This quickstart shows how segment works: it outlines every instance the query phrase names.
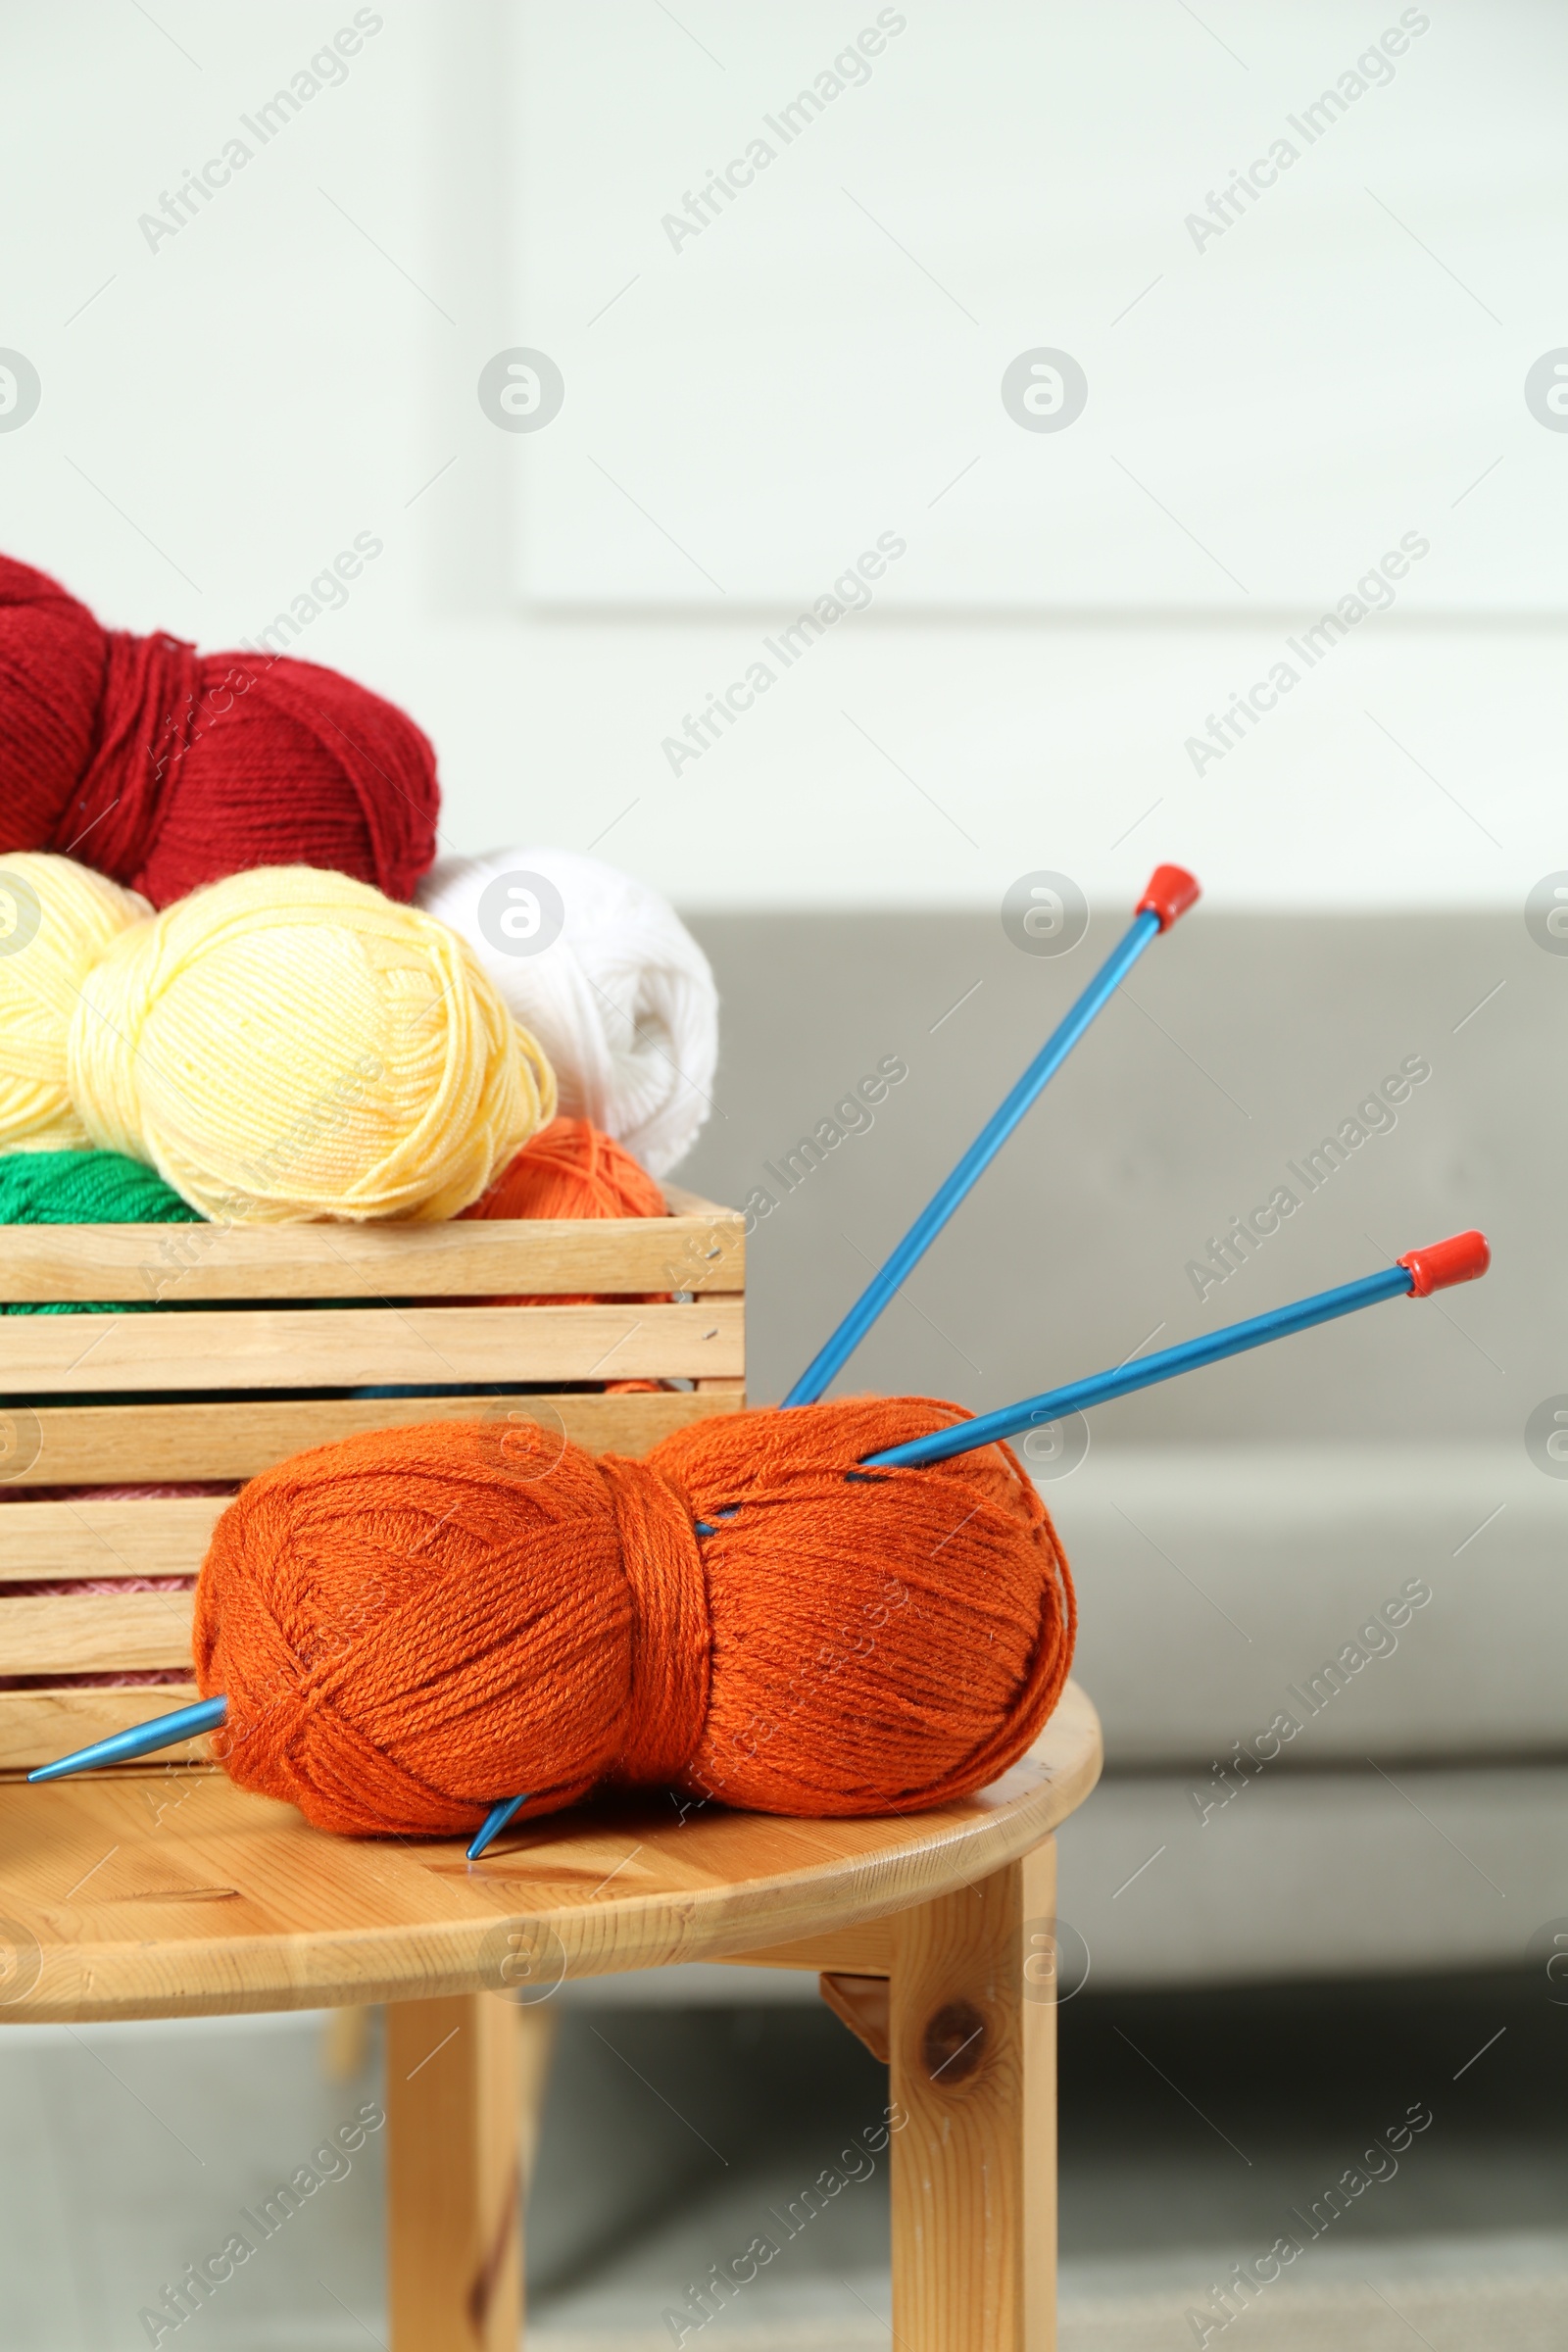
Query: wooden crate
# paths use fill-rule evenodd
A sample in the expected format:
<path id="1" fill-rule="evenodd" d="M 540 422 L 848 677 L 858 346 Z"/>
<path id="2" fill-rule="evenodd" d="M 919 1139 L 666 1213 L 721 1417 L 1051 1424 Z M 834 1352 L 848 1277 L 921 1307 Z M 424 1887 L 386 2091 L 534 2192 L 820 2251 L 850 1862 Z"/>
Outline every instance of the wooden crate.
<path id="1" fill-rule="evenodd" d="M 668 1187 L 666 1219 L 482 1221 L 396 1226 L 24 1226 L 0 1228 L 0 1300 L 150 1302 L 167 1311 L 0 1317 L 0 1677 L 62 1678 L 0 1692 L 0 1772 L 14 1772 L 189 1701 L 189 1592 L 91 1592 L 88 1584 L 195 1575 L 225 1496 L 28 1499 L 30 1490 L 242 1480 L 302 1448 L 356 1432 L 441 1418 L 537 1421 L 592 1449 L 640 1453 L 678 1427 L 744 1404 L 744 1233 L 740 1214 Z M 421 1384 L 451 1389 L 439 1397 L 270 1396 L 265 1393 Z M 182 1667 L 177 1683 L 105 1689 L 66 1678 Z M 43 1582 L 79 1584 L 77 1592 L 19 1593 L 7 1589 Z M 483 1303 L 517 1295 L 564 1302 L 523 1306 Z M 640 1393 L 612 1393 L 615 1382 L 678 1383 Z M 501 1382 L 506 1394 L 465 1393 Z"/>

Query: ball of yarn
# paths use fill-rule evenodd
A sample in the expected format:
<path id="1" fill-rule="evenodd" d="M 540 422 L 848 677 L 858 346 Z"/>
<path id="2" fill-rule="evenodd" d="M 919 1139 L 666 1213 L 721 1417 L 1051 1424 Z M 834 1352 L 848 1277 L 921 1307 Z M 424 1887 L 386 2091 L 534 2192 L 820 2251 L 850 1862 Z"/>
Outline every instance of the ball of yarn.
<path id="1" fill-rule="evenodd" d="M 346 677 L 312 663 L 252 653 L 200 654 L 175 637 L 105 631 L 85 607 L 43 573 L 0 556 L 0 855 L 13 849 L 79 851 L 94 866 L 163 906 L 205 883 L 253 866 L 306 863 L 349 873 L 406 902 L 434 856 L 438 792 L 433 750 L 418 728 L 398 709 Z"/>
<path id="2" fill-rule="evenodd" d="M 266 1221 L 451 1217 L 484 1192 L 493 1174 L 555 1109 L 554 1074 L 533 1039 L 515 1023 L 461 940 L 443 924 L 341 874 L 298 867 L 248 871 L 195 893 L 120 938 L 87 978 L 67 1046 L 70 1089 L 93 1143 L 148 1159 L 203 1214 Z"/>
<path id="3" fill-rule="evenodd" d="M 33 937 L 0 961 L 0 1149 L 26 1138 L 39 1113 L 24 1091 L 17 1129 L 6 1121 L 4 1084 L 15 1075 L 70 1103 L 89 1143 L 148 1162 L 203 1216 L 250 1222 L 447 1217 L 468 1204 L 555 1108 L 554 1076 L 533 1039 L 518 1028 L 462 941 L 443 924 L 346 876 L 306 867 L 247 870 L 128 924 L 107 941 L 81 922 L 77 869 L 65 860 L 13 858 L 0 871 L 65 867 L 70 886 L 57 888 L 53 869 L 36 882 L 45 916 Z M 15 1072 L 4 992 L 22 990 L 41 954 L 44 973 L 31 992 L 47 998 L 56 965 L 71 974 L 75 1003 L 61 1048 L 60 1022 Z"/>
<path id="4" fill-rule="evenodd" d="M 200 1221 L 196 1211 L 150 1167 L 116 1152 L 83 1150 L 10 1153 L 0 1157 L 0 1224 L 187 1223 Z"/>
<path id="5" fill-rule="evenodd" d="M 664 1217 L 667 1205 L 657 1183 L 622 1147 L 584 1120 L 558 1117 L 531 1139 L 478 1201 L 463 1212 L 464 1218 L 506 1219 L 554 1218 L 600 1219 Z M 496 1296 L 485 1303 L 513 1305 L 595 1303 L 595 1294 Z M 617 1392 L 658 1388 L 656 1382 L 609 1384 Z"/>
<path id="6" fill-rule="evenodd" d="M 517 1018 L 537 1036 L 557 1070 L 563 1110 L 583 1116 L 631 1151 L 657 1176 L 666 1172 L 688 1152 L 707 1116 L 717 1056 L 717 997 L 709 960 L 667 902 L 653 888 L 587 856 L 563 850 L 530 848 L 440 859 L 418 890 L 418 904 L 464 933 Z M 506 880 L 515 876 L 525 891 L 529 875 L 541 878 L 556 898 L 536 910 L 525 899 L 509 906 Z M 535 952 L 532 944 L 560 919 L 559 934 Z M 507 917 L 521 930 L 515 941 L 502 922 Z"/>
<path id="7" fill-rule="evenodd" d="M 643 1461 L 553 1447 L 542 1464 L 505 1424 L 441 1424 L 355 1437 L 294 1457 L 251 1481 L 219 1522 L 197 1583 L 193 1648 L 200 1691 L 228 1696 L 223 1761 L 240 1785 L 294 1802 L 317 1827 L 357 1834 L 468 1834 L 500 1796 L 528 1789 L 530 1812 L 572 1804 L 601 1783 L 683 1787 L 736 1807 L 815 1816 L 908 1810 L 958 1797 L 992 1780 L 1031 1744 L 1061 1692 L 1076 1626 L 1070 1575 L 1042 1501 L 1005 1446 L 917 1470 L 857 1472 L 866 1453 L 965 1415 L 929 1400 L 870 1398 L 710 1419 L 667 1438 Z"/>
<path id="8" fill-rule="evenodd" d="M 159 1224 L 198 1222 L 197 1213 L 152 1169 L 118 1152 L 82 1151 L 17 1152 L 0 1157 L 0 1225 L 119 1223 Z M 100 1313 L 114 1311 L 151 1311 L 154 1299 L 123 1302 L 14 1301 L 0 1304 L 0 1312 L 8 1314 Z"/>
<path id="9" fill-rule="evenodd" d="M 96 872 L 64 857 L 10 855 L 0 866 L 0 1142 L 9 1151 L 57 1151 L 84 1147 L 89 1139 L 67 1087 L 66 1043 L 87 975 L 117 936 L 149 913 L 148 903 Z"/>
<path id="10" fill-rule="evenodd" d="M 462 1212 L 466 1219 L 591 1218 L 662 1217 L 668 1210 L 659 1186 L 631 1154 L 587 1120 L 558 1116 L 531 1138 L 478 1200 Z"/>

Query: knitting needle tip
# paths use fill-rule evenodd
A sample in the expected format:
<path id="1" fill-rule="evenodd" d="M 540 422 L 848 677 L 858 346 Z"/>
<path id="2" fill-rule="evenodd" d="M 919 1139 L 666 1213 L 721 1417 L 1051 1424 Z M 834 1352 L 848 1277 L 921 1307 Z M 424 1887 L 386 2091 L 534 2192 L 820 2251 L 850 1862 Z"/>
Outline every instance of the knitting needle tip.
<path id="1" fill-rule="evenodd" d="M 42 1782 L 70 1776 L 95 1767 L 126 1762 L 222 1727 L 226 1716 L 226 1697 L 219 1695 L 172 1712 L 120 1733 L 30 1771 L 26 1776 L 29 1782 Z"/>
<path id="2" fill-rule="evenodd" d="M 490 1812 L 466 1850 L 466 1859 L 471 1862 L 480 1858 L 487 1848 L 508 1825 L 527 1800 L 527 1791 L 498 1803 Z"/>

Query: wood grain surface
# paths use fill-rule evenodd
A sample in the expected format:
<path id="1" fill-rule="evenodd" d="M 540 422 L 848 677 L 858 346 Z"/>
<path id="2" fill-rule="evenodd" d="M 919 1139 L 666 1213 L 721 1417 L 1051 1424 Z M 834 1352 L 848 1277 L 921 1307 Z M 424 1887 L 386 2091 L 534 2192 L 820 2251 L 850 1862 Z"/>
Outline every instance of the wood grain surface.
<path id="1" fill-rule="evenodd" d="M 226 1495 L 100 1499 L 86 1495 L 69 1500 L 16 1501 L 0 1506 L 0 1604 L 5 1603 L 5 1586 L 15 1582 L 81 1578 L 101 1579 L 196 1574 L 214 1524 L 227 1504 Z M 15 1622 L 0 1606 L 0 1673 L 23 1671 L 7 1661 L 6 1629 Z"/>
<path id="2" fill-rule="evenodd" d="M 38 1786 L 0 1784 L 0 2023 L 233 2012 L 492 1991 L 545 1995 L 568 1971 L 585 1977 L 686 1960 L 729 1958 L 849 1931 L 973 1884 L 1029 1851 L 1090 1792 L 1102 1762 L 1099 1722 L 1087 1697 L 1073 1685 L 1031 1754 L 976 1797 L 920 1814 L 849 1821 L 783 1820 L 694 1803 L 682 1818 L 667 1795 L 518 1822 L 476 1866 L 466 1863 L 462 1841 L 350 1840 L 314 1832 L 288 1807 L 238 1791 L 220 1772 L 186 1767 L 135 1768 Z M 818 1965 L 855 1966 L 828 1946 Z"/>
<path id="3" fill-rule="evenodd" d="M 22 1775 L 39 1764 L 196 1701 L 200 1694 L 193 1680 L 139 1688 L 45 1688 L 0 1693 L 0 1774 Z M 189 1764 L 206 1765 L 207 1745 L 204 1740 L 183 1743 L 161 1753 L 159 1769 L 166 1772 Z M 0 1911 L 4 1908 L 4 1867 L 0 1864 Z"/>
<path id="4" fill-rule="evenodd" d="M 557 1428 L 591 1451 L 645 1452 L 662 1438 L 701 1418 L 745 1407 L 743 1379 L 698 1390 L 618 1395 L 518 1390 L 512 1394 L 429 1398 L 334 1399 L 9 1408 L 18 1449 L 5 1485 L 19 1498 L 32 1486 L 242 1480 L 302 1449 L 361 1432 L 447 1419 L 506 1419 L 515 1415 Z M 0 1502 L 0 1532 L 5 1510 L 20 1504 Z"/>
<path id="5" fill-rule="evenodd" d="M 517 2050 L 517 2009 L 482 1993 L 400 2002 L 388 2011 L 386 2058 L 388 2119 L 388 2299 L 393 2346 L 411 2352 L 517 2352 L 521 2320 L 521 2087 Z"/>
<path id="6" fill-rule="evenodd" d="M 906 2352 L 1049 2352 L 1055 2340 L 1055 2012 L 1054 1980 L 1034 1982 L 1040 1946 L 1054 1936 L 1054 1842 L 1050 1838 L 994 1873 L 894 1919 L 890 1996 L 890 2096 L 906 2120 L 892 2138 L 893 2334 Z"/>
<path id="7" fill-rule="evenodd" d="M 0 1587 L 0 1675 L 78 1674 L 178 1668 L 190 1672 L 193 1594 L 188 1592 L 74 1595 L 61 1594 L 5 1597 Z M 19 1694 L 0 1693 L 0 1712 L 6 1697 Z"/>
<path id="8" fill-rule="evenodd" d="M 744 1300 L 724 1293 L 690 1303 L 639 1302 L 532 1306 L 255 1308 L 162 1314 L 0 1317 L 0 1392 L 60 1395 L 167 1389 L 355 1387 L 411 1383 L 609 1381 L 638 1378 L 739 1376 L 744 1373 Z"/>
<path id="9" fill-rule="evenodd" d="M 100 1299 L 182 1304 L 205 1300 L 537 1294 L 738 1291 L 744 1288 L 745 1240 L 742 1216 L 734 1211 L 680 1194 L 686 1212 L 666 1218 L 487 1220 L 402 1224 L 7 1226 L 0 1235 L 0 1300 Z"/>

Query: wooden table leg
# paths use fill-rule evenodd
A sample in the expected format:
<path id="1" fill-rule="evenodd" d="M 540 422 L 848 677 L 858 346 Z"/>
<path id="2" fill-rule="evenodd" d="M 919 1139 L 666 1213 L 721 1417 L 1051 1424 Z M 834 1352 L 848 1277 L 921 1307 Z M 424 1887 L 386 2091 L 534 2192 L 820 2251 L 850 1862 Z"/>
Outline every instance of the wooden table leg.
<path id="1" fill-rule="evenodd" d="M 1055 2342 L 1055 2016 L 1051 1969 L 1055 1847 L 1049 1839 L 1033 1853 L 970 1886 L 896 1916 L 890 1994 L 892 2142 L 893 2329 L 902 2352 L 1053 2352 Z"/>
<path id="2" fill-rule="evenodd" d="M 320 2047 L 321 2071 L 328 2082 L 340 2083 L 353 2080 L 363 2069 L 368 2057 L 372 2010 L 365 2004 L 344 2004 L 326 2010 L 322 2025 Z"/>
<path id="3" fill-rule="evenodd" d="M 519 2144 L 518 2009 L 493 1994 L 478 1994 L 393 2003 L 387 2012 L 388 2210 L 389 2278 L 392 2352 L 516 2352 L 521 2323 L 522 2254 Z"/>
<path id="4" fill-rule="evenodd" d="M 520 2188 L 524 2206 L 532 2180 L 560 2019 L 559 2006 L 551 2000 L 518 2005 L 514 2011 L 517 2033 Z"/>

